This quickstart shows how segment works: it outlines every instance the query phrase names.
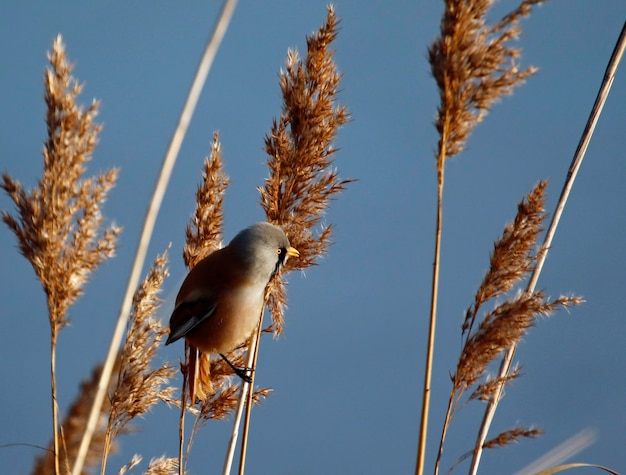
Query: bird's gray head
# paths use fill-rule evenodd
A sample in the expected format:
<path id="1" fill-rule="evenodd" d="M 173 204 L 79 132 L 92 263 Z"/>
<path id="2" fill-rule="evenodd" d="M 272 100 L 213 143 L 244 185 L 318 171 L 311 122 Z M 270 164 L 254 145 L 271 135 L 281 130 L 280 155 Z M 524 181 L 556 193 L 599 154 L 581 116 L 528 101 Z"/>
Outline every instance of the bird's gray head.
<path id="1" fill-rule="evenodd" d="M 290 244 L 289 240 L 281 228 L 272 224 L 265 222 L 259 222 L 241 231 L 234 237 L 229 246 L 233 246 L 240 253 L 247 265 L 252 266 L 254 275 L 268 283 L 279 269 L 287 260 L 288 256 L 298 256 L 298 252 Z"/>

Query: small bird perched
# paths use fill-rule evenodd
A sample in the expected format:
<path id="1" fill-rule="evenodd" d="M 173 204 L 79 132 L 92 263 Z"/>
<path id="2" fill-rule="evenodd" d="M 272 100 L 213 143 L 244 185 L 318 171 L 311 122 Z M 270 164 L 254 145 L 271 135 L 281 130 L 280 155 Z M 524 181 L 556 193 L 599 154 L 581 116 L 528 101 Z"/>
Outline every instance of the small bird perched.
<path id="1" fill-rule="evenodd" d="M 232 350 L 248 339 L 257 326 L 263 308 L 265 288 L 289 257 L 298 257 L 299 253 L 290 243 L 282 229 L 267 222 L 262 222 L 253 225 L 238 233 L 227 246 L 210 254 L 191 269 L 178 292 L 174 310 L 170 318 L 170 334 L 165 344 L 169 345 L 184 336 L 188 343 L 206 354 L 217 353 L 246 381 L 250 379 L 244 372 L 248 369 L 235 367 L 223 354 Z"/>

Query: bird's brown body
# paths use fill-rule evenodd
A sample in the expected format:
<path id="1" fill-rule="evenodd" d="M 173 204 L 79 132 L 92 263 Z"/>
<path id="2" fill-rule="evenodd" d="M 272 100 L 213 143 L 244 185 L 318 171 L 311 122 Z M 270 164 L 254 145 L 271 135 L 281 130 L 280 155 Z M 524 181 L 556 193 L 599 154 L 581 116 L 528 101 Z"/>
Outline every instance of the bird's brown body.
<path id="1" fill-rule="evenodd" d="M 177 295 L 175 308 L 170 319 L 170 333 L 166 345 L 184 337 L 188 343 L 206 354 L 229 352 L 248 339 L 259 322 L 264 303 L 264 292 L 269 281 L 290 256 L 299 256 L 298 251 L 290 246 L 288 238 L 280 228 L 268 223 L 258 223 L 240 232 L 225 248 L 214 252 L 202 260 L 189 272 Z"/>
<path id="2" fill-rule="evenodd" d="M 258 323 L 263 306 L 264 291 L 267 281 L 255 281 L 248 269 L 245 261 L 233 247 L 229 246 L 212 253 L 201 261 L 192 269 L 183 283 L 176 298 L 176 306 L 170 320 L 170 327 L 172 331 L 194 318 L 201 319 L 210 311 L 210 316 L 206 317 L 184 336 L 189 343 L 205 353 L 223 353 L 231 350 L 248 339 Z M 238 286 L 233 286 L 231 282 L 237 282 Z"/>

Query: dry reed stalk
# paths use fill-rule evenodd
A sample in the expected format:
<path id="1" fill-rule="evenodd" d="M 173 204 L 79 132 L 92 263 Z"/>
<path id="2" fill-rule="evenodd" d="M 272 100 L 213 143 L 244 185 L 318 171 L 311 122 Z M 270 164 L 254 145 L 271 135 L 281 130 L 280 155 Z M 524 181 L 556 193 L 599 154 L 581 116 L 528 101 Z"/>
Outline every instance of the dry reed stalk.
<path id="1" fill-rule="evenodd" d="M 138 454 L 134 454 L 129 463 L 121 467 L 119 471 L 118 470 L 118 475 L 124 475 L 130 470 L 140 463 L 142 459 L 142 457 Z"/>
<path id="2" fill-rule="evenodd" d="M 181 364 L 181 371 L 184 376 L 184 394 L 189 394 L 190 407 L 187 409 L 195 414 L 196 419 L 192 428 L 186 450 L 182 439 L 184 435 L 184 412 L 181 410 L 180 447 L 178 466 L 183 471 L 196 435 L 208 419 L 223 419 L 231 413 L 237 403 L 238 388 L 232 382 L 233 369 L 222 359 L 211 359 L 209 355 L 201 353 L 195 347 L 185 344 L 186 361 Z M 183 251 L 183 260 L 190 270 L 202 259 L 222 246 L 223 208 L 223 201 L 229 180 L 224 172 L 219 139 L 219 135 L 214 133 L 210 156 L 204 161 L 203 180 L 196 193 L 196 210 L 186 230 L 186 241 Z M 245 344 L 227 354 L 228 359 L 237 366 L 244 366 L 243 352 Z M 268 389 L 261 389 L 254 393 L 255 401 L 267 395 Z M 181 403 L 186 404 L 185 397 Z"/>
<path id="3" fill-rule="evenodd" d="M 196 209 L 192 218 L 186 229 L 186 241 L 183 251 L 183 257 L 186 267 L 190 270 L 201 260 L 214 251 L 222 247 L 223 209 L 223 199 L 230 180 L 224 172 L 221 156 L 221 145 L 219 141 L 219 134 L 215 132 L 209 157 L 205 159 L 202 184 L 198 188 L 196 194 Z M 191 405 L 195 403 L 196 397 L 203 401 L 207 399 L 212 392 L 212 388 L 209 355 L 201 354 L 196 348 L 185 343 L 186 350 L 185 354 L 189 356 L 183 368 L 187 370 L 185 378 L 188 384 L 188 392 Z"/>
<path id="4" fill-rule="evenodd" d="M 483 448 L 492 448 L 505 446 L 524 438 L 536 438 L 543 434 L 542 429 L 522 428 L 515 428 L 502 432 L 494 438 L 484 443 Z M 462 455 L 450 468 L 446 473 L 446 475 L 450 475 L 458 465 L 472 456 L 474 451 L 472 450 Z"/>
<path id="5" fill-rule="evenodd" d="M 164 456 L 160 457 L 151 459 L 149 465 L 148 469 L 144 473 L 144 475 L 175 475 L 180 473 L 179 470 L 178 460 L 175 458 L 168 458 Z M 187 472 L 182 472 L 183 475 Z"/>
<path id="6" fill-rule="evenodd" d="M 550 224 L 546 233 L 542 247 L 545 251 L 539 256 L 531 274 L 526 290 L 529 294 L 534 291 L 561 217 L 569 195 L 600 115 L 609 93 L 617 68 L 626 49 L 626 21 L 620 33 L 604 74 L 603 79 L 572 161 Z M 503 389 L 503 385 L 500 385 L 491 401 L 487 405 L 476 442 L 470 473 L 472 475 L 476 474 L 480 460 L 484 441 L 486 437 Z M 516 348 L 516 343 L 507 349 L 507 351 L 502 360 L 497 378 L 504 381 L 510 371 L 512 361 Z"/>
<path id="7" fill-rule="evenodd" d="M 229 181 L 223 170 L 221 155 L 221 146 L 219 142 L 219 135 L 214 133 L 210 156 L 204 160 L 203 181 L 196 191 L 196 209 L 192 218 L 186 229 L 186 240 L 183 250 L 183 259 L 186 266 L 189 270 L 210 253 L 220 248 L 222 244 L 223 213 L 222 206 L 225 192 Z M 194 406 L 197 397 L 204 402 L 208 401 L 214 389 L 211 378 L 209 355 L 203 355 L 193 346 L 185 342 L 185 361 L 181 363 L 180 368 L 183 375 L 183 386 L 181 396 L 181 410 L 179 422 L 179 451 L 177 463 L 179 469 L 178 473 L 182 475 L 191 449 L 195 432 L 191 434 L 186 451 L 184 447 L 186 396 L 189 396 L 190 406 Z M 199 417 L 199 410 L 196 417 L 196 423 Z"/>
<path id="8" fill-rule="evenodd" d="M 63 443 L 60 448 L 60 459 L 72 463 L 76 456 L 80 445 L 88 415 L 96 392 L 101 370 L 101 364 L 92 371 L 90 379 L 81 383 L 80 390 L 76 398 L 70 406 L 66 417 L 61 426 L 63 434 Z M 90 445 L 81 475 L 89 475 L 92 469 L 100 464 L 106 437 L 107 426 L 106 421 L 111 407 L 107 399 L 102 407 L 98 424 Z M 30 475 L 53 475 L 54 471 L 54 442 L 52 441 L 49 450 L 36 460 Z M 119 370 L 119 360 L 114 367 Z"/>
<path id="9" fill-rule="evenodd" d="M 539 316 L 547 316 L 559 308 L 580 304 L 581 298 L 563 296 L 553 300 L 547 299 L 541 291 L 519 292 L 500 303 L 496 303 L 494 309 L 486 312 L 479 323 L 475 325 L 477 316 L 485 304 L 509 293 L 527 277 L 536 261 L 544 252 L 542 247 L 537 247 L 538 236 L 542 230 L 541 226 L 546 217 L 544 209 L 547 182 L 541 180 L 518 206 L 517 214 L 513 222 L 507 224 L 502 235 L 494 244 L 490 257 L 490 266 L 475 295 L 474 301 L 467 310 L 462 329 L 465 339 L 455 373 L 451 377 L 453 384 L 444 421 L 435 468 L 435 475 L 439 470 L 445 438 L 451 421 L 464 394 L 470 387 L 476 387 L 467 400 L 478 399 L 492 401 L 501 386 L 519 376 L 519 368 L 502 378 L 488 379 L 483 383 L 479 383 L 486 375 L 488 365 L 492 363 L 512 345 L 516 345 Z M 482 448 L 490 448 L 512 442 L 520 437 L 537 436 L 540 432 L 523 429 L 513 429 L 488 442 L 483 443 Z"/>
<path id="10" fill-rule="evenodd" d="M 438 184 L 434 255 L 428 337 L 425 365 L 421 416 L 415 473 L 421 475 L 424 469 L 428 423 L 438 295 L 442 223 L 443 214 L 442 209 L 445 164 L 446 160 L 462 151 L 473 129 L 483 118 L 496 101 L 519 85 L 536 70 L 532 67 L 520 70 L 516 62 L 520 49 L 509 46 L 509 42 L 518 38 L 521 30 L 518 24 L 521 17 L 528 15 L 532 6 L 545 0 L 525 0 L 514 10 L 492 25 L 487 24 L 486 17 L 495 0 L 444 0 L 445 8 L 440 27 L 441 34 L 429 47 L 429 59 L 431 71 L 439 89 L 440 101 L 435 125 L 439 133 L 436 162 Z"/>
<path id="11" fill-rule="evenodd" d="M 44 146 L 44 164 L 42 177 L 32 191 L 27 192 L 7 172 L 3 173 L 0 185 L 15 203 L 17 210 L 16 217 L 4 211 L 1 218 L 16 235 L 20 251 L 31 264 L 46 294 L 51 334 L 51 391 L 55 474 L 59 475 L 58 409 L 56 399 L 56 345 L 58 332 L 68 323 L 67 311 L 81 294 L 83 287 L 91 275 L 102 262 L 113 255 L 120 228 L 113 226 L 102 230 L 103 221 L 102 208 L 108 192 L 115 184 L 118 173 L 116 169 L 85 179 L 86 165 L 91 159 L 101 127 L 93 121 L 97 115 L 99 104 L 96 100 L 85 110 L 76 103 L 83 87 L 72 75 L 73 65 L 68 61 L 60 34 L 54 41 L 48 56 L 50 66 L 46 69 L 45 78 L 46 123 L 48 136 Z"/>
<path id="12" fill-rule="evenodd" d="M 134 260 L 116 324 L 104 365 L 102 375 L 81 446 L 71 475 L 77 475 L 81 473 L 83 460 L 89 446 L 93 431 L 97 423 L 99 407 L 103 402 L 107 386 L 112 374 L 113 363 L 118 352 L 123 337 L 127 319 L 131 309 L 133 294 L 139 282 L 142 268 L 144 264 L 150 239 L 169 179 L 184 137 L 215 56 L 227 29 L 236 5 L 236 0 L 225 0 L 224 4 L 204 51 L 187 97 L 177 125 L 165 155 L 158 179 L 145 217 Z"/>
<path id="13" fill-rule="evenodd" d="M 283 99 L 282 111 L 278 119 L 274 120 L 270 133 L 265 137 L 265 147 L 270 174 L 263 187 L 259 187 L 260 201 L 268 221 L 283 228 L 292 244 L 300 253 L 299 259 L 289 259 L 284 270 L 302 269 L 314 265 L 325 252 L 330 244 L 332 226 L 320 224 L 329 202 L 353 180 L 340 180 L 338 173 L 333 167 L 333 155 L 336 150 L 332 144 L 340 127 L 350 119 L 347 108 L 336 103 L 341 76 L 334 61 L 334 51 L 330 48 L 338 33 L 338 20 L 332 5 L 327 8 L 326 22 L 311 36 L 307 38 L 307 55 L 301 61 L 296 50 L 288 50 L 285 70 L 281 72 L 279 80 Z M 266 292 L 266 302 L 271 312 L 272 324 L 270 328 L 276 336 L 282 334 L 286 294 L 285 281 L 282 272 L 269 283 Z M 247 362 L 253 366 L 261 332 L 257 332 L 257 337 L 252 343 Z M 240 474 L 244 470 L 247 441 L 243 440 L 240 458 Z M 230 468 L 228 461 L 232 456 L 236 436 L 232 438 L 223 473 L 227 473 Z M 246 435 L 251 405 L 247 404 L 244 431 Z M 233 434 L 237 433 L 239 422 L 237 418 L 234 423 Z"/>
<path id="14" fill-rule="evenodd" d="M 117 374 L 115 387 L 108 397 L 110 408 L 100 475 L 105 475 L 107 459 L 111 445 L 130 422 L 137 417 L 144 415 L 154 405 L 160 401 L 170 401 L 173 397 L 175 389 L 167 384 L 175 373 L 174 367 L 167 362 L 154 369 L 151 366 L 162 339 L 167 333 L 167 329 L 155 318 L 160 302 L 158 295 L 164 281 L 168 276 L 167 266 L 167 255 L 164 253 L 157 257 L 147 276 L 135 293 L 125 342 L 120 352 L 120 369 Z"/>
<path id="15" fill-rule="evenodd" d="M 303 269 L 316 264 L 317 260 L 325 253 L 330 243 L 332 226 L 319 224 L 331 200 L 353 180 L 340 180 L 337 171 L 333 167 L 333 155 L 336 151 L 332 145 L 339 128 L 349 120 L 347 107 L 338 105 L 336 97 L 342 75 L 338 72 L 330 46 L 337 36 L 339 23 L 332 5 L 328 9 L 326 21 L 315 34 L 307 38 L 307 54 L 304 60 L 299 59 L 297 51 L 289 49 L 285 69 L 281 72 L 279 81 L 283 98 L 283 109 L 279 118 L 274 120 L 270 133 L 264 138 L 270 174 L 263 187 L 259 188 L 261 205 L 265 211 L 267 220 L 282 227 L 288 236 L 292 245 L 300 251 L 300 258 L 288 260 L 285 270 Z M 286 299 L 284 281 L 280 276 L 270 284 L 269 307 L 271 311 L 275 336 L 283 332 L 283 310 Z"/>
<path id="16" fill-rule="evenodd" d="M 218 133 L 214 133 L 210 154 L 204 161 L 203 182 L 198 188 L 196 194 L 196 209 L 191 221 L 186 228 L 186 240 L 183 252 L 183 259 L 186 266 L 189 270 L 210 253 L 222 247 L 223 211 L 223 201 L 226 190 L 229 184 L 229 180 L 223 169 L 223 163 L 221 157 L 221 146 Z"/>

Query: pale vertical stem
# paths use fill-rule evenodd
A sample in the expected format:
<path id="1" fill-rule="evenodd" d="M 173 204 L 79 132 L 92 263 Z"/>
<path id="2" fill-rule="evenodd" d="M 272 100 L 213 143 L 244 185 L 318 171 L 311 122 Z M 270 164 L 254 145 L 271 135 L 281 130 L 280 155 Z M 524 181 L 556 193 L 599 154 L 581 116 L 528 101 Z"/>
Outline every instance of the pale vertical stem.
<path id="1" fill-rule="evenodd" d="M 242 388 L 240 397 L 235 415 L 231 437 L 229 443 L 222 472 L 222 475 L 229 475 L 232 465 L 234 454 L 239 432 L 239 426 L 247 393 L 249 389 L 249 385 L 244 381 L 242 381 Z"/>
<path id="2" fill-rule="evenodd" d="M 252 381 L 250 384 L 250 389 L 248 392 L 246 400 L 246 413 L 245 415 L 240 456 L 239 475 L 243 475 L 245 470 L 245 464 L 250 418 L 253 397 L 254 379 L 255 377 L 258 353 L 262 331 L 264 311 L 263 308 L 260 318 L 255 338 L 254 353 L 253 352 L 252 364 L 248 366 L 252 368 L 251 377 Z M 248 361 L 250 362 L 250 357 Z"/>
<path id="3" fill-rule="evenodd" d="M 442 222 L 442 203 L 444 179 L 444 162 L 445 152 L 442 144 L 442 148 L 439 153 L 437 170 L 438 174 L 438 186 L 437 207 L 436 230 L 431 293 L 431 301 L 427 350 L 424 376 L 423 395 L 421 414 L 421 420 L 417 453 L 416 467 L 415 471 L 416 475 L 422 475 L 424 470 L 430 399 L 433 358 L 434 352 L 437 306 L 440 259 L 441 232 Z"/>
<path id="4" fill-rule="evenodd" d="M 185 463 L 183 459 L 184 455 L 184 444 L 185 422 L 186 398 L 188 376 L 187 376 L 189 369 L 189 355 L 192 350 L 186 343 L 185 348 L 186 370 L 182 372 L 183 374 L 181 394 L 181 403 L 179 423 L 179 445 L 178 449 L 179 475 L 183 475 Z M 193 401 L 189 404 L 193 405 Z M 197 357 L 196 362 L 197 364 Z"/>
<path id="5" fill-rule="evenodd" d="M 533 293 L 557 228 L 566 203 L 600 115 L 609 93 L 619 63 L 626 47 L 626 22 L 625 22 L 605 72 L 604 77 L 584 130 L 569 168 L 568 173 L 562 191 L 539 254 L 527 287 L 526 292 Z M 469 474 L 476 475 L 482 452 L 482 448 L 492 421 L 499 401 L 501 397 L 504 384 L 500 383 L 492 399 L 488 402 L 476 442 Z M 517 345 L 512 345 L 507 351 L 500 366 L 499 372 L 496 378 L 504 382 L 509 371 Z"/>
<path id="6" fill-rule="evenodd" d="M 245 403 L 248 397 L 248 393 L 253 391 L 253 385 L 242 380 L 242 387 L 238 404 L 234 419 L 233 426 L 223 468 L 222 475 L 229 475 L 231 470 L 235 450 L 238 437 L 241 420 Z M 247 357 L 246 366 L 251 369 L 252 367 L 257 349 L 257 338 L 251 337 Z M 262 308 L 258 326 L 261 328 L 264 311 L 264 307 Z M 254 376 L 254 371 L 252 371 L 252 379 Z"/>
<path id="7" fill-rule="evenodd" d="M 114 364 L 125 330 L 132 303 L 132 298 L 138 284 L 157 216 L 179 151 L 188 126 L 192 117 L 207 76 L 221 42 L 229 24 L 237 2 L 236 0 L 225 0 L 224 4 L 209 41 L 204 52 L 176 128 L 165 156 L 162 166 L 144 222 L 135 257 L 113 335 L 111 341 L 85 431 L 73 468 L 72 475 L 80 475 L 84 462 L 97 422 L 101 408 L 112 373 Z"/>

